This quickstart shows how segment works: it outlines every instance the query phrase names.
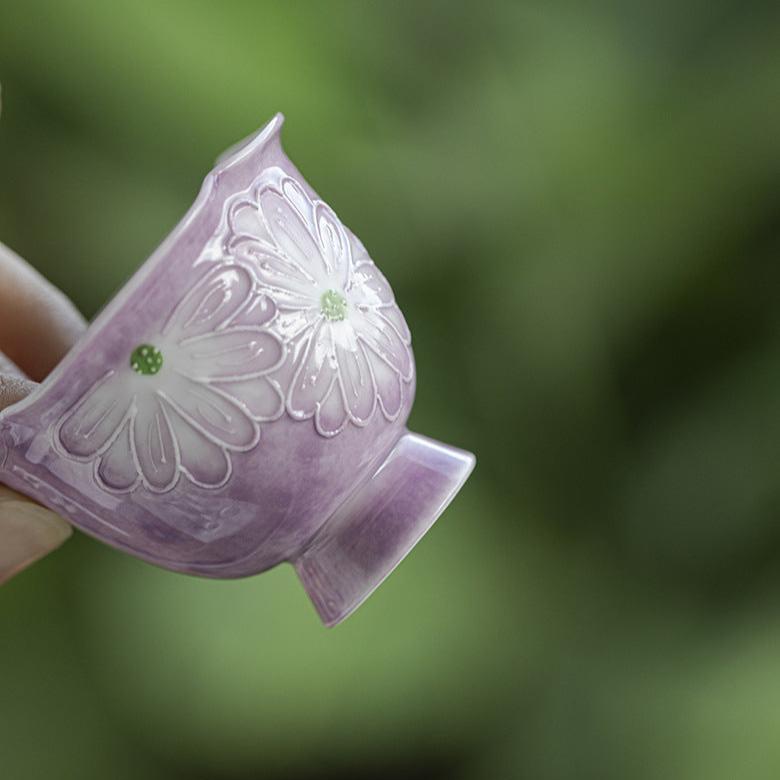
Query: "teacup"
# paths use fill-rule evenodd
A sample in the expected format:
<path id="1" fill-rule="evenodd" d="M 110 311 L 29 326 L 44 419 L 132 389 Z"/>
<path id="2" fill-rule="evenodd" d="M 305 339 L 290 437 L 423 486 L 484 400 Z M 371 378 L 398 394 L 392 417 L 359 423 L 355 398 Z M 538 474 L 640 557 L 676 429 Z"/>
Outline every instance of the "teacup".
<path id="1" fill-rule="evenodd" d="M 185 218 L 95 320 L 81 341 L 33 394 L 0 414 L 0 479 L 61 514 L 84 532 L 160 567 L 205 577 L 230 578 L 256 574 L 284 561 L 292 563 L 323 621 L 331 626 L 350 614 L 400 562 L 457 493 L 475 464 L 474 455 L 409 432 L 405 426 L 415 393 L 415 370 L 409 330 L 388 283 L 359 241 L 309 186 L 282 150 L 279 133 L 284 119 L 279 114 L 259 132 L 221 157 Z"/>

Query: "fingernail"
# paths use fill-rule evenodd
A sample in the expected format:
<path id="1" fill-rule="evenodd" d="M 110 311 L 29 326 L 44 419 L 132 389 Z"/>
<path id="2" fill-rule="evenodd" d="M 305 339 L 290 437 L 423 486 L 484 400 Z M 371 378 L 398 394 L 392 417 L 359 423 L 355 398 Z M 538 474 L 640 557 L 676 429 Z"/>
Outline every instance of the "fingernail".
<path id="1" fill-rule="evenodd" d="M 8 580 L 20 571 L 60 546 L 72 533 L 70 526 L 56 514 L 41 506 L 21 499 L 7 500 L 0 499 L 0 585 Z"/>

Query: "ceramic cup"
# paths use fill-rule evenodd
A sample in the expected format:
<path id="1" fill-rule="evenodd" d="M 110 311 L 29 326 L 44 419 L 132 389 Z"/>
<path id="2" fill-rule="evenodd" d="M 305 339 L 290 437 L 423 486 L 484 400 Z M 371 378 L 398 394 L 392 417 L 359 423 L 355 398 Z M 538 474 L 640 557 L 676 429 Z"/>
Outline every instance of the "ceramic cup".
<path id="1" fill-rule="evenodd" d="M 0 414 L 0 479 L 67 518 L 84 532 L 160 567 L 201 576 L 225 578 L 253 575 L 286 560 L 292 563 L 324 623 L 336 624 L 357 607 L 403 558 L 453 498 L 476 463 L 471 454 L 409 432 L 405 426 L 415 391 L 415 371 L 409 330 L 388 283 L 363 246 L 310 187 L 282 150 L 279 133 L 284 119 L 279 114 L 258 133 L 220 158 L 186 217 L 95 320 L 81 341 L 33 394 Z"/>

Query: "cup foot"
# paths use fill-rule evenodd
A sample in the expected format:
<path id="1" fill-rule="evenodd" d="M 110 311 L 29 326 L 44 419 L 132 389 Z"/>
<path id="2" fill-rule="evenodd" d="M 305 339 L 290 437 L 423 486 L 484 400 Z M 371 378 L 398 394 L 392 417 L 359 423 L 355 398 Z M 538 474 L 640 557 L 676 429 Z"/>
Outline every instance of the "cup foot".
<path id="1" fill-rule="evenodd" d="M 326 523 L 301 556 L 292 562 L 322 621 L 329 626 L 339 623 L 355 610 L 394 569 L 432 525 L 460 489 L 475 465 L 475 459 L 472 454 L 415 434 L 407 433 L 398 442 L 376 473 L 354 493 Z"/>

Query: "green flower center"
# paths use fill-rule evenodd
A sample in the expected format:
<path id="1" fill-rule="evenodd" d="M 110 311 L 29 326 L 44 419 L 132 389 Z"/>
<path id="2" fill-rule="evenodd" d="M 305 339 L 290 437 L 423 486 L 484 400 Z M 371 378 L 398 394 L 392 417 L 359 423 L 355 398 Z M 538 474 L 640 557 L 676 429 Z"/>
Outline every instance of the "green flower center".
<path id="1" fill-rule="evenodd" d="M 132 351 L 130 358 L 130 364 L 132 369 L 139 374 L 148 375 L 153 375 L 159 372 L 163 363 L 163 357 L 161 352 L 155 346 L 148 344 L 141 344 Z"/>
<path id="2" fill-rule="evenodd" d="M 341 321 L 346 318 L 347 310 L 347 302 L 344 296 L 335 290 L 329 288 L 321 297 L 321 311 L 328 320 L 335 321 Z"/>

